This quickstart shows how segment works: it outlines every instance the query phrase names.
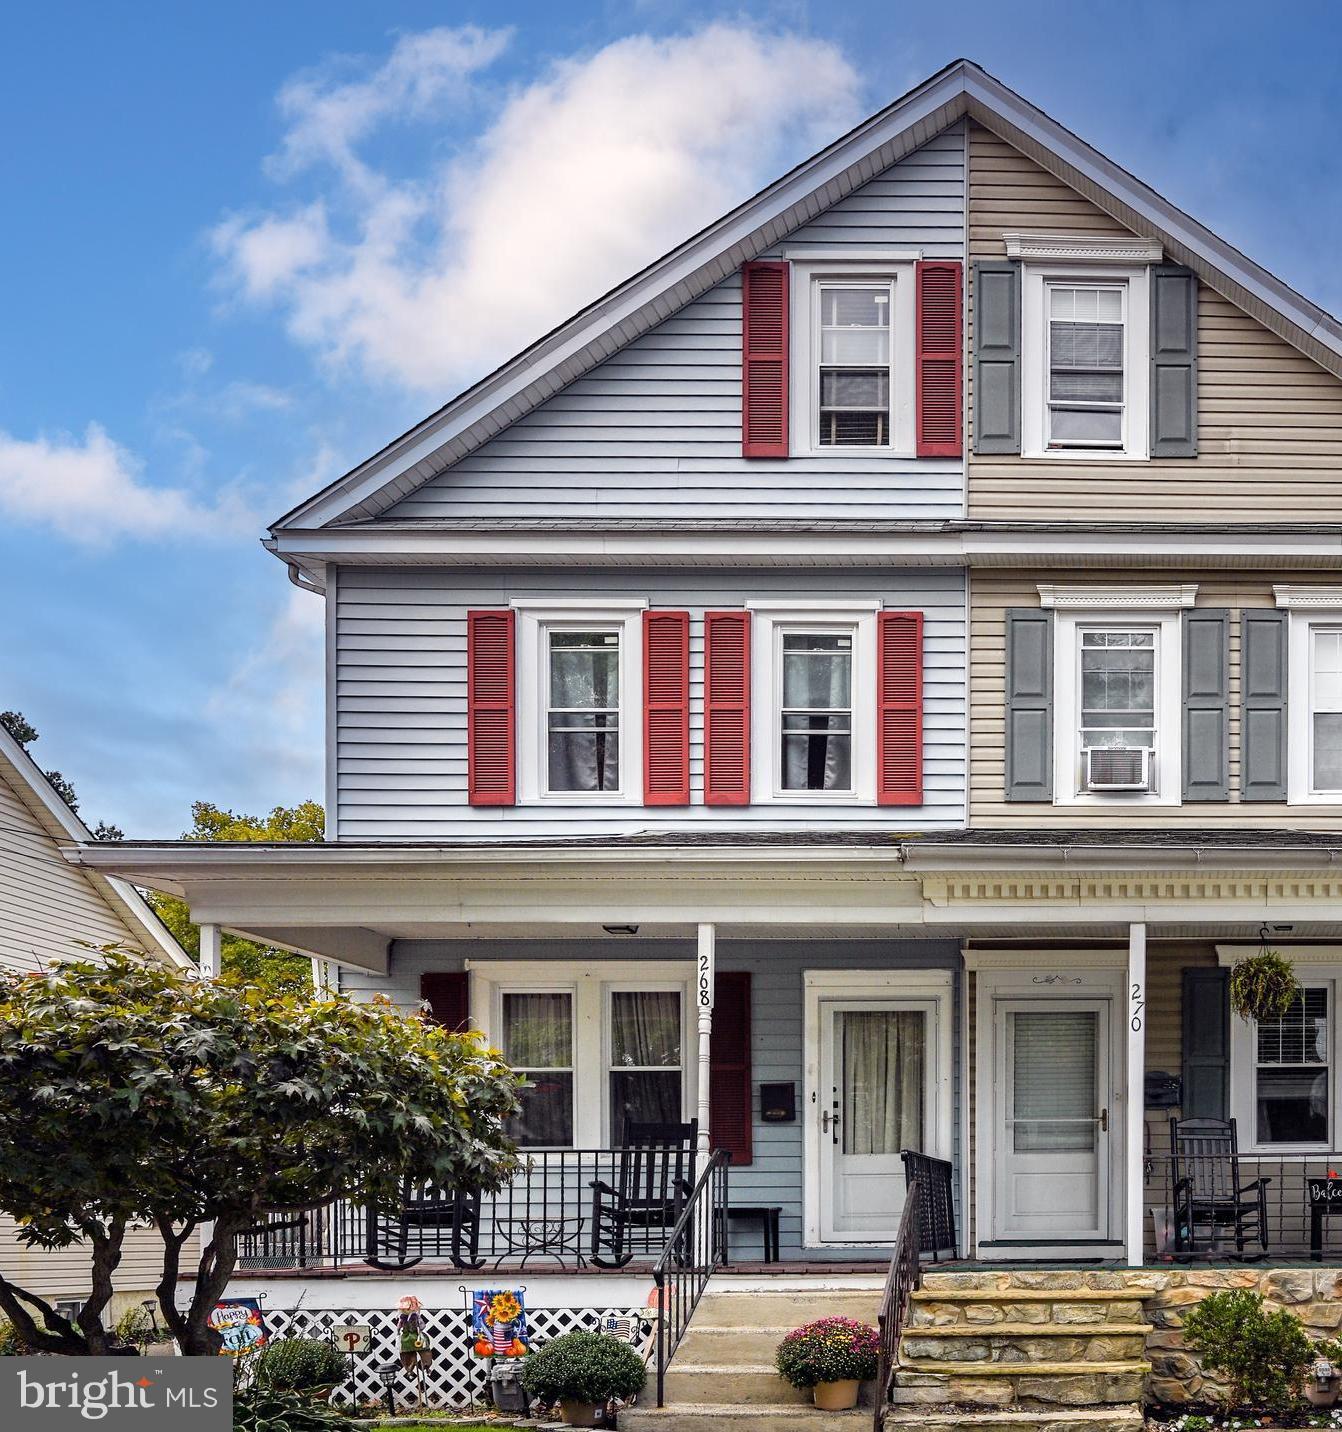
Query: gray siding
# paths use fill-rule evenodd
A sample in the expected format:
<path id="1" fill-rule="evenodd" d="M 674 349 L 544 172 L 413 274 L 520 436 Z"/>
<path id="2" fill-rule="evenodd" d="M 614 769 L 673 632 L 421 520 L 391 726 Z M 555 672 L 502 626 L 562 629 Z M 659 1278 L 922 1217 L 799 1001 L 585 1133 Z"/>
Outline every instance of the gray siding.
<path id="1" fill-rule="evenodd" d="M 339 839 L 428 839 L 461 834 L 593 833 L 712 822 L 715 828 L 855 826 L 948 827 L 963 820 L 965 769 L 965 605 L 963 572 L 951 569 L 686 571 L 541 572 L 404 567 L 340 569 L 336 584 L 336 743 Z M 543 806 L 474 809 L 466 803 L 465 614 L 471 608 L 503 608 L 513 599 L 595 594 L 645 598 L 655 607 L 686 608 L 691 611 L 691 801 L 686 808 Z M 738 809 L 702 805 L 703 610 L 740 608 L 747 599 L 787 596 L 803 601 L 807 597 L 882 597 L 887 608 L 925 611 L 925 804 L 922 809 L 764 804 Z"/>
<path id="2" fill-rule="evenodd" d="M 785 1258 L 800 1253 L 803 1227 L 803 1121 L 809 1114 L 803 1106 L 803 972 L 808 969 L 960 969 L 958 945 L 953 941 L 746 941 L 718 940 L 717 963 L 720 971 L 746 970 L 752 973 L 752 1074 L 754 1111 L 752 1164 L 729 1173 L 732 1203 L 780 1205 L 782 1254 Z M 342 969 L 341 988 L 359 998 L 382 994 L 408 1010 L 418 1005 L 420 975 L 426 971 L 460 970 L 465 960 L 553 960 L 589 963 L 596 959 L 683 959 L 690 969 L 695 953 L 691 942 L 624 940 L 599 948 L 586 941 L 403 941 L 395 943 L 389 978 Z M 758 1117 L 758 1086 L 764 1082 L 793 1082 L 797 1088 L 799 1119 L 791 1124 L 762 1123 Z M 957 1144 L 954 1157 L 958 1171 L 961 1115 L 959 987 L 952 991 L 953 1029 L 953 1124 Z M 737 1256 L 760 1257 L 758 1225 L 742 1224 L 734 1244 Z M 862 1256 L 860 1248 L 807 1249 L 807 1258 L 832 1256 L 843 1261 Z"/>
<path id="3" fill-rule="evenodd" d="M 958 459 L 820 458 L 746 462 L 741 456 L 741 310 L 739 277 L 733 276 L 597 367 L 475 452 L 389 509 L 384 520 L 432 518 L 804 518 L 953 518 L 963 514 L 963 465 Z M 958 125 L 872 180 L 787 239 L 832 252 L 919 249 L 927 257 L 963 257 L 964 133 Z"/>

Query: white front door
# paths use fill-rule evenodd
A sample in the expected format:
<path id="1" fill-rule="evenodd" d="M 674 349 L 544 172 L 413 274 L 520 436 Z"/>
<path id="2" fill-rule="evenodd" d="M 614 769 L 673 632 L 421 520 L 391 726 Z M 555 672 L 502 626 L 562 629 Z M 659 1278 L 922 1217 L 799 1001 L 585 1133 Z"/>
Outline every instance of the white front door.
<path id="1" fill-rule="evenodd" d="M 891 1241 L 897 1236 L 906 1191 L 901 1149 L 930 1151 L 934 1139 L 938 1024 L 932 1002 L 883 999 L 820 1000 L 819 1008 L 819 1076 L 815 1111 L 819 1151 L 820 1235 L 822 1241 L 854 1243 Z"/>
<path id="2" fill-rule="evenodd" d="M 995 1239 L 1048 1241 L 1109 1238 L 1109 1175 L 1111 1082 L 1108 1031 L 1111 1002 L 1105 999 L 998 1000 L 995 1014 L 997 1055 L 994 1166 L 996 1171 L 994 1234 Z"/>

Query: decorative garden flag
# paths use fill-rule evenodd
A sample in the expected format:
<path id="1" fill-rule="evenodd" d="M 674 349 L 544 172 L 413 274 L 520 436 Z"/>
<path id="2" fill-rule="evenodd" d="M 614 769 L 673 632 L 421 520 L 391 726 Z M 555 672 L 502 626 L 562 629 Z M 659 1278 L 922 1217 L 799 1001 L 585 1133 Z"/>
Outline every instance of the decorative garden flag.
<path id="1" fill-rule="evenodd" d="M 483 1290 L 472 1293 L 472 1332 L 475 1352 L 481 1356 L 521 1356 L 529 1349 L 523 1290 Z"/>
<path id="2" fill-rule="evenodd" d="M 259 1300 L 246 1298 L 220 1300 L 208 1318 L 209 1326 L 221 1333 L 224 1341 L 220 1351 L 224 1355 L 235 1356 L 264 1347 L 269 1338 Z"/>

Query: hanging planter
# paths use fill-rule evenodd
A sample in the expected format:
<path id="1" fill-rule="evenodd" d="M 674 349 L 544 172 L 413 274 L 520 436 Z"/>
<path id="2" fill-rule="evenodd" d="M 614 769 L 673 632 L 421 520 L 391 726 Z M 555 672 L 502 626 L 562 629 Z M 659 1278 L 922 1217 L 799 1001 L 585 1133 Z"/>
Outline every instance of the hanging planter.
<path id="1" fill-rule="evenodd" d="M 1231 970 L 1229 985 L 1231 1007 L 1238 1016 L 1246 1020 L 1264 1021 L 1282 1017 L 1302 994 L 1301 985 L 1290 962 L 1276 952 L 1264 948 L 1257 954 L 1237 962 Z"/>

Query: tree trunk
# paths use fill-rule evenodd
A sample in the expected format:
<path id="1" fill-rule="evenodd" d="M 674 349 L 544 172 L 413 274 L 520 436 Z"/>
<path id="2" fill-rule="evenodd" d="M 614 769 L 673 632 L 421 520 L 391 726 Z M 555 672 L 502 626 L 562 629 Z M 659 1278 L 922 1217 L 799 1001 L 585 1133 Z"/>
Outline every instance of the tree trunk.
<path id="1" fill-rule="evenodd" d="M 164 1257 L 162 1273 L 156 1292 L 166 1328 L 181 1347 L 186 1334 L 186 1321 L 176 1305 L 182 1248 L 198 1225 L 189 1222 L 179 1230 L 167 1219 L 158 1219 L 157 1225 L 164 1244 Z"/>
<path id="2" fill-rule="evenodd" d="M 211 1241 L 202 1251 L 197 1270 L 193 1295 L 178 1337 L 184 1355 L 216 1356 L 222 1345 L 222 1336 L 208 1325 L 208 1319 L 231 1279 L 236 1264 L 238 1235 L 255 1221 L 255 1214 L 243 1216 L 221 1217 L 215 1222 Z"/>
<path id="3" fill-rule="evenodd" d="M 57 1313 L 51 1305 L 37 1295 L 0 1277 L 0 1307 L 28 1347 L 34 1351 L 66 1355 L 85 1355 L 89 1351 L 86 1341 L 74 1324 Z M 29 1308 L 41 1313 L 42 1327 L 38 1324 Z"/>
<path id="4" fill-rule="evenodd" d="M 89 1355 L 105 1356 L 112 1350 L 113 1336 L 104 1326 L 103 1315 L 114 1294 L 113 1276 L 120 1262 L 126 1229 L 126 1219 L 112 1219 L 105 1229 L 95 1224 L 84 1225 L 83 1229 L 93 1248 L 90 1293 L 75 1321 L 84 1335 Z"/>

